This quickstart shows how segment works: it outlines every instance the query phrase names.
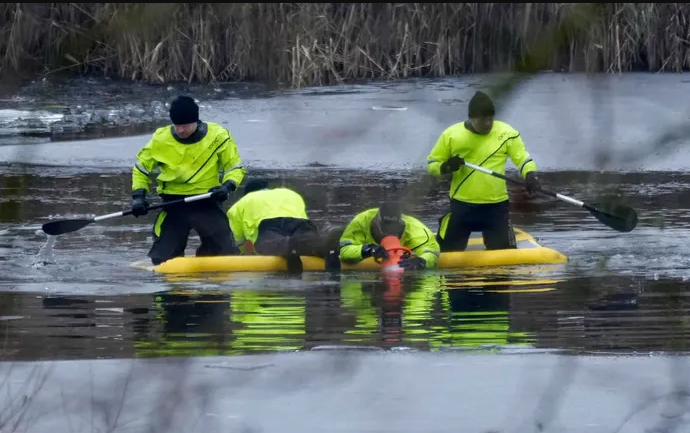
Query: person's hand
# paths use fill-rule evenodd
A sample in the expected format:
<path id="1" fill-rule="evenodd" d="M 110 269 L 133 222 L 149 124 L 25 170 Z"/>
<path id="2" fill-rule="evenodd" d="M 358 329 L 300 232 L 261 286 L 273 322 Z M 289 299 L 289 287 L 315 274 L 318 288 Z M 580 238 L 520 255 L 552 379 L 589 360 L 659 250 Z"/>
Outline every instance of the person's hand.
<path id="1" fill-rule="evenodd" d="M 208 192 L 212 193 L 211 198 L 221 202 L 226 201 L 229 197 L 229 193 L 236 191 L 236 186 L 233 181 L 229 181 L 224 184 L 210 188 Z"/>
<path id="2" fill-rule="evenodd" d="M 146 190 L 142 189 L 138 189 L 133 192 L 132 197 L 132 215 L 138 218 L 140 216 L 146 215 L 148 212 L 148 208 L 149 204 L 146 198 Z"/>
<path id="3" fill-rule="evenodd" d="M 461 166 L 465 164 L 464 158 L 454 155 L 441 165 L 441 172 L 445 174 L 454 172 L 458 170 Z"/>
<path id="4" fill-rule="evenodd" d="M 400 267 L 406 270 L 420 270 L 425 269 L 426 265 L 426 261 L 424 258 L 417 256 L 411 257 L 413 256 L 403 256 L 400 260 L 398 264 Z"/>
<path id="5" fill-rule="evenodd" d="M 541 189 L 541 185 L 538 177 L 536 172 L 532 171 L 527 174 L 525 178 L 526 182 L 525 188 L 529 195 L 532 196 Z"/>
<path id="6" fill-rule="evenodd" d="M 383 246 L 376 244 L 367 244 L 362 247 L 362 258 L 374 257 L 375 260 L 379 259 L 384 260 L 389 258 L 389 254 Z"/>

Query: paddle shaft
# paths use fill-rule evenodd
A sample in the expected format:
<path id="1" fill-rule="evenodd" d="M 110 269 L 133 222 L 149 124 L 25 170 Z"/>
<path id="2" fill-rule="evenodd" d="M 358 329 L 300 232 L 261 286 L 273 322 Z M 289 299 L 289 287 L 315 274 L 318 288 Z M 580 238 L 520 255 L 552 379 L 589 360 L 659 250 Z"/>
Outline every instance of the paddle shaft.
<path id="1" fill-rule="evenodd" d="M 49 235 L 55 236 L 76 231 L 81 229 L 92 223 L 109 219 L 133 214 L 132 210 L 121 211 L 95 217 L 88 219 L 72 219 L 56 221 L 45 223 L 42 227 L 44 232 Z M 165 202 L 148 207 L 148 210 L 153 210 L 179 204 L 206 199 L 211 197 L 212 193 L 208 192 L 200 195 L 190 196 L 183 199 Z"/>
<path id="2" fill-rule="evenodd" d="M 537 191 L 570 204 L 587 210 L 598 220 L 609 227 L 621 232 L 630 232 L 636 227 L 638 219 L 636 211 L 630 207 L 620 204 L 589 204 L 558 193 L 546 190 L 538 187 Z M 516 184 L 525 185 L 524 181 L 513 179 L 485 168 L 469 163 L 465 162 L 466 166 L 473 169 Z"/>
<path id="3" fill-rule="evenodd" d="M 544 194 L 558 199 L 578 207 L 582 207 L 587 209 L 591 209 L 587 204 L 579 200 L 551 191 L 540 188 L 539 187 L 538 191 Z M 477 165 L 467 162 L 465 162 L 464 165 L 475 170 L 480 171 L 498 178 L 514 183 L 514 184 L 525 185 L 525 181 L 518 180 L 501 174 Z"/>
<path id="4" fill-rule="evenodd" d="M 213 193 L 206 193 L 204 194 L 187 197 L 183 199 L 160 203 L 155 205 L 150 206 L 147 208 L 149 211 L 177 204 L 186 203 L 200 200 L 210 198 Z M 93 222 L 96 222 L 117 217 L 125 216 L 133 214 L 132 209 L 127 211 L 121 211 L 103 215 L 99 216 L 93 218 Z"/>

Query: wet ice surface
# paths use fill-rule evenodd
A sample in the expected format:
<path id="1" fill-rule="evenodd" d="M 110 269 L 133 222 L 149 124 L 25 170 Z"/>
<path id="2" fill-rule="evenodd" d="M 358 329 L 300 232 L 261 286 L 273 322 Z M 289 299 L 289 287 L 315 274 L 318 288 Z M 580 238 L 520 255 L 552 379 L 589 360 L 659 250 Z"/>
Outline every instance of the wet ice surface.
<path id="1" fill-rule="evenodd" d="M 325 350 L 308 353 L 278 354 L 226 358 L 213 356 L 187 359 L 77 361 L 13 365 L 13 384 L 22 390 L 0 394 L 0 404 L 9 411 L 21 406 L 25 396 L 32 401 L 22 412 L 26 418 L 11 417 L 21 432 L 55 431 L 174 432 L 205 431 L 288 432 L 357 431 L 404 432 L 533 432 L 542 431 L 607 433 L 611 432 L 682 431 L 687 422 L 688 393 L 667 378 L 659 379 L 659 371 L 687 369 L 687 359 L 558 356 L 554 354 L 459 355 L 454 353 L 399 353 L 333 352 Z"/>
<path id="2" fill-rule="evenodd" d="M 49 220 L 114 212 L 130 206 L 130 171 L 135 155 L 151 134 L 66 142 L 61 136 L 20 138 L 8 127 L 0 148 L 0 324 L 3 337 L 2 359 L 13 360 L 235 355 L 227 360 L 201 360 L 189 377 L 165 368 L 136 367 L 140 373 L 202 381 L 198 386 L 182 381 L 178 385 L 194 394 L 212 381 L 219 389 L 201 392 L 209 401 L 183 405 L 198 417 L 204 430 L 275 431 L 363 431 L 456 431 L 461 422 L 470 431 L 536 431 L 540 422 L 546 431 L 642 431 L 651 427 L 671 432 L 670 422 L 683 423 L 684 394 L 668 394 L 688 373 L 684 364 L 653 357 L 617 357 L 687 351 L 688 223 L 688 140 L 681 139 L 668 148 L 652 147 L 651 138 L 688 119 L 687 100 L 678 97 L 689 84 L 683 75 L 631 75 L 609 78 L 594 94 L 583 77 L 552 74 L 530 83 L 499 110 L 502 118 L 518 128 L 543 173 L 543 182 L 551 189 L 586 201 L 622 197 L 639 212 L 640 222 L 633 233 L 622 234 L 605 227 L 583 210 L 544 197 L 527 203 L 512 189 L 514 224 L 570 258 L 567 265 L 432 271 L 405 276 L 402 297 L 390 297 L 391 289 L 377 273 L 307 274 L 297 278 L 267 273 L 179 277 L 156 275 L 128 267 L 147 253 L 153 216 L 108 220 L 47 242 L 39 226 Z M 434 229 L 447 204 L 447 185 L 424 176 L 425 157 L 441 129 L 464 116 L 469 97 L 485 78 L 350 86 L 292 92 L 231 95 L 209 89 L 198 92 L 204 118 L 228 125 L 252 176 L 263 176 L 301 191 L 317 224 L 344 224 L 356 213 L 390 196 L 403 197 L 410 212 Z M 90 423 L 104 417 L 92 403 L 82 403 L 82 388 L 69 389 L 76 397 L 57 402 L 53 396 L 69 383 L 117 382 L 131 364 L 93 364 L 78 370 L 72 362 L 56 364 L 37 408 L 62 410 L 63 414 L 35 423 L 36 432 L 70 423 L 72 431 L 93 430 Z M 63 90 L 65 106 L 115 111 L 113 122 L 120 123 L 127 108 L 160 106 L 176 91 L 163 89 L 148 95 L 140 86 L 106 91 L 101 99 Z M 167 431 L 192 431 L 190 411 L 166 430 L 160 423 L 174 419 L 170 414 L 148 419 L 133 409 L 148 410 L 134 398 L 119 425 L 136 430 L 149 421 Z M 406 352 L 350 358 L 288 353 L 328 348 L 378 349 Z M 50 117 L 56 109 L 25 96 L 23 101 L 1 105 L 0 121 L 28 127 L 6 110 L 42 109 Z M 604 358 L 540 356 L 551 351 L 618 355 Z M 151 382 L 137 398 L 157 392 L 161 401 L 172 392 Z M 78 419 L 64 416 L 86 406 L 95 412 Z M 602 165 L 599 150 L 615 149 L 615 157 Z M 309 383 L 301 370 L 322 372 Z M 223 387 L 221 379 L 228 377 L 234 386 Z M 251 374 L 262 375 L 258 382 L 246 378 Z M 192 238 L 188 253 L 199 244 Z M 15 385 L 24 386 L 18 371 Z"/>
<path id="3" fill-rule="evenodd" d="M 226 125 L 242 148 L 243 157 L 251 167 L 289 168 L 314 164 L 320 164 L 343 168 L 386 169 L 423 168 L 428 151 L 442 129 L 465 116 L 468 102 L 474 91 L 502 78 L 497 75 L 471 77 L 463 79 L 414 80 L 391 83 L 307 89 L 281 93 L 233 84 L 217 92 L 213 89 L 192 89 L 200 101 L 203 118 Z M 660 149 L 651 143 L 688 120 L 690 104 L 678 96 L 689 88 L 690 82 L 684 75 L 634 74 L 593 79 L 580 75 L 545 74 L 527 82 L 508 100 L 498 105 L 499 117 L 518 128 L 532 153 L 538 156 L 540 170 L 686 170 L 689 166 L 686 132 Z M 0 161 L 21 162 L 72 167 L 130 168 L 134 154 L 150 137 L 150 129 L 136 136 L 97 139 L 87 142 L 63 142 L 58 144 L 32 138 L 33 146 L 15 145 L 22 140 L 5 138 L 0 149 Z M 27 89 L 23 97 L 36 107 L 41 99 L 60 101 L 64 109 L 75 110 L 89 104 L 98 104 L 100 110 L 110 110 L 113 124 L 131 126 L 144 117 L 130 114 L 136 104 L 160 122 L 167 122 L 165 104 L 186 87 L 176 86 L 129 89 L 125 86 L 96 82 L 81 87 L 74 85 L 56 88 L 66 97 L 46 96 L 51 90 Z M 26 103 L 9 105 L 11 110 L 26 109 Z"/>
<path id="4" fill-rule="evenodd" d="M 14 94 L 0 98 L 0 143 L 10 143 L 9 136 L 45 138 L 33 141 L 64 140 L 73 137 L 97 137 L 101 135 L 120 135 L 121 131 L 147 133 L 153 126 L 167 123 L 169 102 L 178 92 L 192 92 L 198 98 L 205 100 L 252 98 L 270 94 L 263 86 L 255 84 L 233 83 L 223 83 L 213 86 L 205 86 L 178 84 L 174 85 L 153 85 L 124 83 L 119 80 L 104 78 L 56 78 L 49 80 L 35 80 Z"/>

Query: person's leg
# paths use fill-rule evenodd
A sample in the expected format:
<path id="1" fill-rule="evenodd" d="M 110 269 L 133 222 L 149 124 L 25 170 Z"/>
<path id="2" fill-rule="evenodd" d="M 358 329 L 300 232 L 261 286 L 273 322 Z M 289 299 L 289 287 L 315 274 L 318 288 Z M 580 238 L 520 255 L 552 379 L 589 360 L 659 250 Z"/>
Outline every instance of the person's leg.
<path id="1" fill-rule="evenodd" d="M 291 227 L 289 227 L 290 235 L 290 239 L 289 246 L 291 250 L 295 250 L 301 256 L 325 257 L 326 251 L 318 229 L 312 221 L 295 219 Z"/>
<path id="2" fill-rule="evenodd" d="M 153 239 L 153 243 L 148 254 L 151 259 L 153 264 L 157 265 L 167 260 L 184 255 L 191 228 L 184 214 L 175 209 L 167 210 L 162 210 L 157 216 L 152 231 Z"/>
<path id="3" fill-rule="evenodd" d="M 341 263 L 339 255 L 340 247 L 340 239 L 346 227 L 347 226 L 330 226 L 321 231 L 321 243 L 324 253 L 325 269 L 327 272 L 336 273 L 341 271 Z"/>
<path id="4" fill-rule="evenodd" d="M 301 274 L 303 270 L 302 264 L 299 252 L 293 252 L 290 235 L 295 225 L 290 218 L 273 218 L 262 221 L 259 226 L 257 239 L 254 248 L 257 253 L 263 255 L 281 256 L 286 259 L 288 272 L 292 274 Z"/>
<path id="5" fill-rule="evenodd" d="M 284 218 L 272 218 L 261 221 L 258 228 L 258 235 L 253 249 L 260 255 L 282 256 L 286 256 L 290 253 L 289 244 L 289 234 L 284 228 Z"/>
<path id="6" fill-rule="evenodd" d="M 484 217 L 485 226 L 482 232 L 485 247 L 487 250 L 508 249 L 513 249 L 517 248 L 516 238 L 510 217 L 509 201 L 505 201 L 486 208 L 482 213 Z"/>
<path id="7" fill-rule="evenodd" d="M 227 216 L 218 203 L 208 200 L 190 203 L 189 202 L 187 210 L 191 227 L 196 231 L 199 236 L 201 243 L 196 252 L 196 256 L 211 256 L 234 255 L 240 254 L 239 248 L 235 244 L 233 234 L 231 230 Z"/>
<path id="8" fill-rule="evenodd" d="M 450 215 L 444 234 L 439 226 L 439 232 L 437 236 L 440 240 L 441 252 L 462 251 L 466 250 L 470 236 L 473 230 L 473 223 L 475 215 L 473 215 L 474 207 L 467 204 L 455 200 L 451 200 L 451 206 Z"/>

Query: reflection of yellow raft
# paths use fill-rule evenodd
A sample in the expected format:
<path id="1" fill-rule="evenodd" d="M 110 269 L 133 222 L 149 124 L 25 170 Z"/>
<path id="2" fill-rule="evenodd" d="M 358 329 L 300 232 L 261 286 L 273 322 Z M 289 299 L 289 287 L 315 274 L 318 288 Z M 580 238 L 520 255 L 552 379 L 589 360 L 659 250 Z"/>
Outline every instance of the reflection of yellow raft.
<path id="1" fill-rule="evenodd" d="M 488 251 L 484 249 L 482 238 L 480 234 L 476 234 L 470 239 L 467 250 L 462 252 L 443 252 L 438 263 L 439 268 L 488 267 L 533 264 L 550 264 L 567 262 L 567 257 L 559 252 L 539 245 L 534 238 L 521 230 L 515 228 L 518 245 L 518 249 Z M 270 256 L 248 255 L 246 256 L 187 257 L 175 258 L 153 267 L 148 259 L 135 262 L 132 266 L 141 269 L 162 273 L 245 272 L 266 272 L 287 271 L 286 261 L 283 257 Z M 303 271 L 325 271 L 324 260 L 318 257 L 302 256 Z M 342 270 L 378 270 L 378 265 L 371 257 L 354 265 L 342 263 Z"/>

